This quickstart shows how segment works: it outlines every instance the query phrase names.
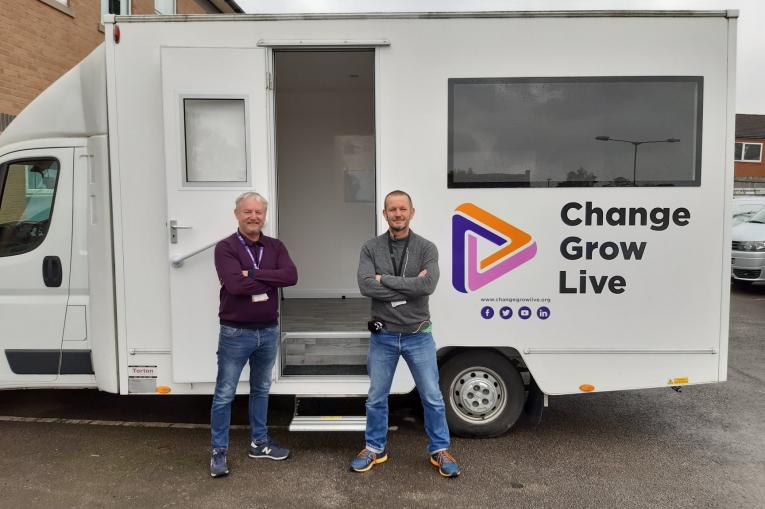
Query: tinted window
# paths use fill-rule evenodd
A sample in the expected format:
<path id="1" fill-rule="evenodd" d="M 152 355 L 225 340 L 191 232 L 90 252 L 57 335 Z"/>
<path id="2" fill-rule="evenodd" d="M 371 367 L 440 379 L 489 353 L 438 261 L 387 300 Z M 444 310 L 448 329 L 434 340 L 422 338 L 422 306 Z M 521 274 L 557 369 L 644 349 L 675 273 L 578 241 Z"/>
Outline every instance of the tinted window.
<path id="1" fill-rule="evenodd" d="M 521 78 L 449 79 L 449 128 L 448 187 L 551 187 L 638 186 L 697 186 L 700 182 L 702 100 L 703 77 L 600 77 L 596 78 Z"/>
<path id="2" fill-rule="evenodd" d="M 0 256 L 9 256 L 21 254 L 31 251 L 42 243 L 49 229 L 59 171 L 59 162 L 52 159 L 42 159 L 38 160 L 28 160 L 9 163 L 0 167 L 0 234 Z"/>
<path id="3" fill-rule="evenodd" d="M 765 208 L 763 208 L 758 212 L 750 219 L 749 218 L 749 222 L 760 223 L 761 223 L 765 224 Z"/>

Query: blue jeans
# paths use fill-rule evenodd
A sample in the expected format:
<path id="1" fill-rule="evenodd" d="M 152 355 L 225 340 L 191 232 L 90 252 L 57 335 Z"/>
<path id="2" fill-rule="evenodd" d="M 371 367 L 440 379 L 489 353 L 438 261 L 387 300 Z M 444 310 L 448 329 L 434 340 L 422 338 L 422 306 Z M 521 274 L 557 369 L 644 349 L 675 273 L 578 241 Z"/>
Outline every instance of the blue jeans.
<path id="1" fill-rule="evenodd" d="M 429 439 L 428 453 L 432 454 L 449 448 L 450 440 L 443 399 L 440 389 L 435 344 L 431 333 L 396 333 L 384 331 L 371 334 L 367 366 L 370 379 L 370 387 L 366 404 L 367 423 L 365 437 L 367 449 L 380 454 L 385 448 L 387 439 L 388 421 L 388 398 L 395 370 L 400 356 L 404 358 L 413 376 L 423 405 L 425 430 Z"/>
<path id="2" fill-rule="evenodd" d="M 252 442 L 262 442 L 268 438 L 266 425 L 269 393 L 272 377 L 272 371 L 278 348 L 278 327 L 254 330 L 237 328 L 221 325 L 217 352 L 218 370 L 211 412 L 211 444 L 213 449 L 228 449 L 231 406 L 242 371 L 248 360 L 250 364 L 250 377 L 249 416 Z"/>

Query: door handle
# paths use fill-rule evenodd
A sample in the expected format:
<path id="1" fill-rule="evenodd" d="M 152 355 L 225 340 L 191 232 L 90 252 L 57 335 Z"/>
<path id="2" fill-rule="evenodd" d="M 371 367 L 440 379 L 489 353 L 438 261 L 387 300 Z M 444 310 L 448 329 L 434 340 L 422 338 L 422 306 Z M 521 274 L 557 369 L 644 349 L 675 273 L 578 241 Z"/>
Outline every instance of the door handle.
<path id="1" fill-rule="evenodd" d="M 170 236 L 170 244 L 177 244 L 178 240 L 177 230 L 182 229 L 191 229 L 193 226 L 178 225 L 175 219 L 169 220 Z"/>
<path id="2" fill-rule="evenodd" d="M 61 262 L 59 256 L 47 256 L 43 258 L 42 271 L 44 283 L 48 287 L 61 287 L 63 275 Z"/>

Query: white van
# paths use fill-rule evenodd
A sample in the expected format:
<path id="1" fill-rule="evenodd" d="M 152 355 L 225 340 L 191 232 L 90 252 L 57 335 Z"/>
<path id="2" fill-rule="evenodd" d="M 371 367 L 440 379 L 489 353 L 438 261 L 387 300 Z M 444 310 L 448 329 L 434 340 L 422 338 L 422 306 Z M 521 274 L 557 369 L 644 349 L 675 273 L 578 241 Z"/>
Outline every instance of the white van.
<path id="1" fill-rule="evenodd" d="M 462 435 L 494 435 L 513 426 L 524 406 L 538 416 L 545 396 L 717 382 L 726 380 L 729 300 L 730 225 L 733 167 L 736 13 L 732 11 L 674 12 L 532 12 L 120 17 L 105 19 L 105 43 L 38 97 L 0 137 L 0 388 L 91 387 L 114 393 L 211 394 L 216 372 L 218 285 L 210 247 L 234 231 L 233 200 L 241 192 L 254 189 L 270 198 L 266 233 L 283 239 L 299 269 L 299 283 L 281 294 L 281 354 L 273 372 L 273 393 L 306 396 L 364 396 L 367 391 L 368 301 L 360 296 L 355 279 L 360 244 L 386 229 L 380 213 L 384 194 L 398 188 L 411 193 L 417 213 L 412 228 L 437 244 L 442 278 L 430 302 L 450 427 Z M 393 382 L 393 393 L 411 392 L 415 383 L 402 363 Z"/>

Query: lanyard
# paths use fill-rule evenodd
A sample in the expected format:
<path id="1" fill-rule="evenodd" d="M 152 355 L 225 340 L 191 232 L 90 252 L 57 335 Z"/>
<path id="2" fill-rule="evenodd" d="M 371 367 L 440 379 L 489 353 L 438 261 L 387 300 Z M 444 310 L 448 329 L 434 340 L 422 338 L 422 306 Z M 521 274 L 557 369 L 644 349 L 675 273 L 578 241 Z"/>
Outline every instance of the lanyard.
<path id="1" fill-rule="evenodd" d="M 264 249 L 265 248 L 261 245 L 258 251 L 258 258 L 256 263 L 256 261 L 249 246 L 248 246 L 239 232 L 237 232 L 238 239 L 242 245 L 252 261 L 254 269 L 258 270 L 261 263 Z"/>
<path id="2" fill-rule="evenodd" d="M 392 243 L 391 238 L 389 233 L 388 238 L 388 243 L 389 251 L 393 268 L 395 276 L 401 276 L 404 262 L 404 260 L 408 252 L 408 248 L 409 242 L 411 238 L 411 231 L 407 237 L 402 253 L 402 256 L 397 269 L 393 251 Z"/>

